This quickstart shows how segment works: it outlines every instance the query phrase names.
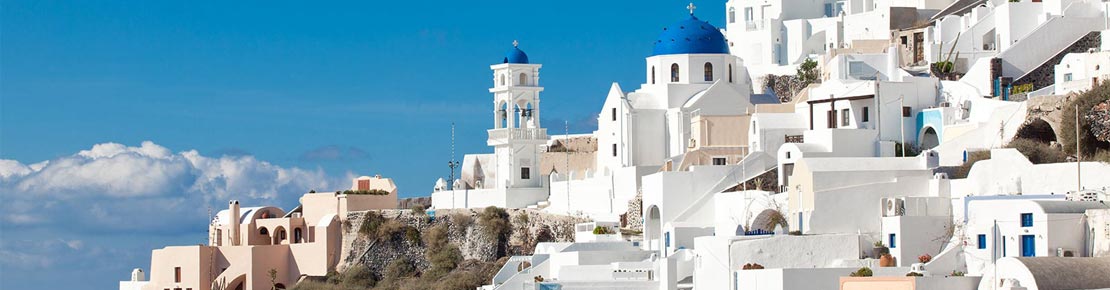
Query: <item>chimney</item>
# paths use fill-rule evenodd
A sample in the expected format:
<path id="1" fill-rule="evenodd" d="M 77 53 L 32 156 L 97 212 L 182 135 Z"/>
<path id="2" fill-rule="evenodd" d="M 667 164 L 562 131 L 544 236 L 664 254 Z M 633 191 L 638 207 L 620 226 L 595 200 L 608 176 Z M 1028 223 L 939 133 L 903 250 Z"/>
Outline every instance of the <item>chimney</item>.
<path id="1" fill-rule="evenodd" d="M 229 217 L 228 224 L 231 242 L 231 246 L 236 246 L 240 245 L 240 225 L 239 221 L 240 217 L 240 206 L 239 201 L 235 200 L 231 200 L 229 203 Z"/>

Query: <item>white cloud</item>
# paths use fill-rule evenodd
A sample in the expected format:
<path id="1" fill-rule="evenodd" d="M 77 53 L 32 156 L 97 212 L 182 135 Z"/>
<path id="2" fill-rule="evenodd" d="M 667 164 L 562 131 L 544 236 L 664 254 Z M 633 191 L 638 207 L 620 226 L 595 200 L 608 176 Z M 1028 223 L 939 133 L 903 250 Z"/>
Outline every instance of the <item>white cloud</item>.
<path id="1" fill-rule="evenodd" d="M 290 205 L 308 189 L 329 190 L 331 185 L 345 184 L 327 176 L 323 171 L 281 167 L 249 156 L 224 156 L 217 158 L 203 156 L 194 150 L 175 152 L 147 140 L 137 147 L 113 143 L 98 144 L 72 155 L 29 165 L 13 160 L 0 160 L 0 193 L 7 202 L 0 204 L 0 222 L 17 226 L 49 226 L 81 231 L 102 231 L 153 232 L 170 231 L 178 227 L 205 228 L 207 205 L 223 205 L 229 199 L 238 199 L 248 205 Z"/>

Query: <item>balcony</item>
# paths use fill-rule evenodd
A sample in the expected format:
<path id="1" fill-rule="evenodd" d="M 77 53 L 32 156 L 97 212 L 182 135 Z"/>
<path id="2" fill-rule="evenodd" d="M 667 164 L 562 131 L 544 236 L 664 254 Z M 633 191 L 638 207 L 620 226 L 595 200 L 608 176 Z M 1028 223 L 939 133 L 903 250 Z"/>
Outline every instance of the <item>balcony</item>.
<path id="1" fill-rule="evenodd" d="M 511 140 L 521 140 L 545 142 L 549 139 L 546 133 L 546 128 L 503 128 L 499 129 L 493 129 L 487 130 L 489 137 L 487 143 L 492 146 L 493 145 L 504 144 Z"/>

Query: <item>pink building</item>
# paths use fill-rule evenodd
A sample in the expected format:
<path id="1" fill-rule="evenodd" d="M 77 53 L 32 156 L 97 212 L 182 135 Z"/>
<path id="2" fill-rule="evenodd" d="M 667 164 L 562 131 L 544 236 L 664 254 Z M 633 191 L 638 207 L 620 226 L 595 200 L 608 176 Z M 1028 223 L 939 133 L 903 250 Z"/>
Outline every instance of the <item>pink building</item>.
<path id="1" fill-rule="evenodd" d="M 154 250 L 151 257 L 150 280 L 140 287 L 144 290 L 269 290 L 273 286 L 290 288 L 301 278 L 307 276 L 324 276 L 338 264 L 342 250 L 342 221 L 346 219 L 348 212 L 397 208 L 397 188 L 389 178 L 363 176 L 355 179 L 351 190 L 328 193 L 309 193 L 302 196 L 300 205 L 288 212 L 276 207 L 241 207 L 237 200 L 230 201 L 227 209 L 216 214 L 209 226 L 209 245 L 171 246 Z M 270 271 L 275 271 L 275 277 L 271 277 Z"/>

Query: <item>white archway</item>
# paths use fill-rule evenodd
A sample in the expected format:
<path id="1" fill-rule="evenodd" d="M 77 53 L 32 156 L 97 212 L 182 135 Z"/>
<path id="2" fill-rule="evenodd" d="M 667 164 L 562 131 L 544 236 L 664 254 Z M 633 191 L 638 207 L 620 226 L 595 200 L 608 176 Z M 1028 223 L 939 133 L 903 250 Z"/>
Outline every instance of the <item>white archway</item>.
<path id="1" fill-rule="evenodd" d="M 939 137 L 935 129 L 930 126 L 926 126 L 921 135 L 919 145 L 920 150 L 926 150 L 934 148 L 939 145 Z"/>
<path id="2" fill-rule="evenodd" d="M 644 213 L 644 242 L 648 245 L 648 249 L 653 250 L 662 250 L 662 231 L 661 216 L 659 207 L 655 205 L 650 205 Z"/>

